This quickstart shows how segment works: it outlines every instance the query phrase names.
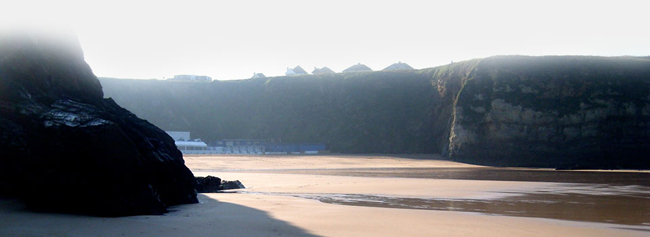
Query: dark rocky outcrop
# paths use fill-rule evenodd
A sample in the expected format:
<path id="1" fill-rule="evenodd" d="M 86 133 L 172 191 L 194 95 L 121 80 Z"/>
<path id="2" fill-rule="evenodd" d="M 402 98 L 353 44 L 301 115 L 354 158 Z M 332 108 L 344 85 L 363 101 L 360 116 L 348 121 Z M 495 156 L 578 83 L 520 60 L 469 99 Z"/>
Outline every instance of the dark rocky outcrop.
<path id="1" fill-rule="evenodd" d="M 245 187 L 239 180 L 229 181 L 223 180 L 220 187 L 220 190 L 224 190 L 239 189 L 244 189 Z"/>
<path id="2" fill-rule="evenodd" d="M 167 206 L 197 202 L 194 176 L 184 164 L 181 153 L 177 150 L 172 139 L 162 130 L 119 106 L 111 99 L 104 99 L 101 85 L 84 60 L 81 48 L 74 36 L 11 32 L 0 36 L 0 195 L 19 197 L 30 207 L 51 211 L 60 211 L 105 216 L 115 216 L 165 213 Z"/>
<path id="3" fill-rule="evenodd" d="M 197 183 L 196 188 L 197 192 L 202 193 L 211 193 L 218 192 L 220 189 L 222 181 L 220 178 L 212 176 L 207 176 L 205 177 L 196 177 L 196 181 Z"/>
<path id="4" fill-rule="evenodd" d="M 222 190 L 239 189 L 244 189 L 245 187 L 239 180 L 231 181 L 221 180 L 220 178 L 212 176 L 207 176 L 205 177 L 196 177 L 197 183 L 196 190 L 200 193 L 214 193 Z"/>

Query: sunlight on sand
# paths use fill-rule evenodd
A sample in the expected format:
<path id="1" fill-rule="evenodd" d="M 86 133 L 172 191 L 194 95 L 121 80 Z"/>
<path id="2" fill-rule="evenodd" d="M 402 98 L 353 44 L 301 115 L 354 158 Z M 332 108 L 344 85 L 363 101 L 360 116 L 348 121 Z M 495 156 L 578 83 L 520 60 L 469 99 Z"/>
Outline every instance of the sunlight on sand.
<path id="1" fill-rule="evenodd" d="M 641 223 L 636 225 L 616 224 L 594 221 L 572 221 L 554 217 L 538 218 L 522 217 L 514 214 L 481 212 L 477 210 L 493 204 L 508 205 L 519 202 L 528 194 L 543 195 L 558 193 L 565 195 L 604 195 L 618 192 L 630 196 L 647 197 L 648 185 L 621 185 L 571 184 L 559 182 L 536 182 L 509 180 L 493 180 L 411 178 L 403 172 L 430 172 L 426 169 L 487 169 L 483 167 L 440 160 L 435 156 L 206 156 L 184 156 L 187 165 L 197 176 L 214 175 L 226 180 L 240 180 L 247 188 L 243 190 L 199 195 L 200 204 L 173 206 L 170 213 L 160 216 L 139 216 L 116 218 L 106 218 L 47 213 L 38 213 L 26 210 L 20 202 L 13 199 L 0 199 L 0 236 L 247 236 L 505 236 L 641 236 L 650 234 L 650 223 Z M 558 203 L 568 203 L 572 200 L 565 200 Z M 505 209 L 514 213 L 520 210 Z M 484 206 L 475 207 L 476 202 Z M 405 177 L 393 177 L 400 174 Z"/>

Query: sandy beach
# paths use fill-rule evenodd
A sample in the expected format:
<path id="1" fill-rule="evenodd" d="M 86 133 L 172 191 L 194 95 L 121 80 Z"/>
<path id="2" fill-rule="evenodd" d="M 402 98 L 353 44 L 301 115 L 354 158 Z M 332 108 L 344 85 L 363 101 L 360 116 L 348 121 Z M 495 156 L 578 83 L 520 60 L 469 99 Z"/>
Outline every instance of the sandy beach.
<path id="1" fill-rule="evenodd" d="M 506 207 L 502 213 L 492 212 L 492 203 L 521 203 L 523 194 L 547 195 L 551 192 L 559 192 L 563 195 L 598 195 L 615 192 L 647 197 L 647 187 L 637 185 L 615 186 L 599 186 L 592 184 L 568 184 L 557 182 L 543 182 L 492 180 L 417 178 L 395 177 L 384 172 L 407 172 L 411 169 L 482 169 L 483 167 L 440 160 L 434 156 L 218 156 L 185 155 L 186 165 L 198 176 L 214 175 L 226 180 L 239 180 L 248 188 L 231 192 L 199 194 L 200 204 L 171 207 L 171 213 L 160 216 L 139 216 L 115 218 L 92 217 L 66 214 L 38 213 L 27 210 L 16 200 L 0 198 L 0 236 L 646 236 L 650 235 L 650 224 L 635 219 L 645 218 L 649 209 L 643 210 L 632 220 L 622 219 L 611 223 L 577 217 L 532 216 L 508 212 Z M 473 211 L 467 207 L 477 203 L 481 205 Z M 382 175 L 365 175 L 380 170 Z M 532 205 L 533 210 L 541 207 Z"/>

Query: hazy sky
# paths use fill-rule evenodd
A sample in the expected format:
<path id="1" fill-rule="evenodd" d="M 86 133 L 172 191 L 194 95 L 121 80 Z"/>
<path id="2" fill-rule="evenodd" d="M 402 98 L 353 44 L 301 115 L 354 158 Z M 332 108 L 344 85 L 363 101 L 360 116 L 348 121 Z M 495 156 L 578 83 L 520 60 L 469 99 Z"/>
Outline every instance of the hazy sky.
<path id="1" fill-rule="evenodd" d="M 625 55 L 650 56 L 650 31 L 648 27 L 648 1 L 612 1 L 504 1 L 500 0 L 482 1 L 416 1 L 412 0 L 378 1 L 331 0 L 325 1 L 250 0 L 208 1 L 0 1 L 0 21 L 4 26 L 33 25 L 71 29 L 78 35 L 88 62 L 97 76 L 127 78 L 168 78 L 178 74 L 206 75 L 220 80 L 249 78 L 256 72 L 271 76 L 283 75 L 287 67 L 301 66 L 310 72 L 316 67 L 326 66 L 338 72 L 357 63 L 365 64 L 374 70 L 380 70 L 398 61 L 406 62 L 415 68 L 427 68 L 458 61 L 495 55 L 595 55 L 612 56 Z"/>

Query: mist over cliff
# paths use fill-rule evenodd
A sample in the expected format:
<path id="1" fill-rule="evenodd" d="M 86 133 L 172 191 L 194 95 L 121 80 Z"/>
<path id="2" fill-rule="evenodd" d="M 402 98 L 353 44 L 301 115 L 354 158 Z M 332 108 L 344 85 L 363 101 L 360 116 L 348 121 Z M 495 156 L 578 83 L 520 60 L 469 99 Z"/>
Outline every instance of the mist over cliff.
<path id="1" fill-rule="evenodd" d="M 649 150 L 650 102 L 650 62 L 647 58 L 555 56 L 539 57 L 515 56 L 499 56 L 455 63 L 431 69 L 295 76 L 201 83 L 100 78 L 106 95 L 133 112 L 166 130 L 186 130 L 207 141 L 228 138 L 273 139 L 285 142 L 326 142 L 331 151 L 345 153 L 439 153 L 454 160 L 487 165 L 512 166 L 625 168 L 649 168 L 650 162 L 645 156 Z"/>

